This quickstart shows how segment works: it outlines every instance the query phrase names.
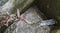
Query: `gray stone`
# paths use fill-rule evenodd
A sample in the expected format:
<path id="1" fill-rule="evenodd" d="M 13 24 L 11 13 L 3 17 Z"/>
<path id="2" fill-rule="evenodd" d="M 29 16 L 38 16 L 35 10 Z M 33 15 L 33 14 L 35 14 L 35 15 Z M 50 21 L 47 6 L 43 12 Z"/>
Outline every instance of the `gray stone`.
<path id="1" fill-rule="evenodd" d="M 17 28 L 16 28 L 16 33 L 49 33 L 50 32 L 50 27 L 46 25 L 43 26 L 40 25 L 42 20 L 43 21 L 43 19 L 41 18 L 42 17 L 37 14 L 37 12 L 36 13 L 37 9 L 35 9 L 35 7 L 32 7 L 28 9 L 26 12 L 21 15 L 21 20 L 16 24 L 17 25 Z M 24 17 L 26 17 L 25 19 Z M 28 18 L 26 19 L 26 18 Z M 28 20 L 26 21 L 26 20 Z M 28 22 L 27 22 L 28 21 Z"/>
<path id="2" fill-rule="evenodd" d="M 36 6 L 32 6 L 34 7 L 29 8 L 26 12 L 22 14 L 20 20 L 18 22 L 14 22 L 5 32 L 6 33 L 6 32 L 11 33 L 49 33 L 50 31 L 50 27 L 48 25 L 49 24 L 53 23 L 52 22 L 52 20 L 43 20 L 43 17 L 42 19 L 41 15 L 44 16 L 42 15 L 43 13 L 42 14 L 38 14 L 37 11 L 39 11 L 37 7 Z M 42 22 L 42 24 L 46 23 L 47 25 L 41 25 Z M 40 13 L 41 13 L 41 12 L 40 11 Z M 50 23 L 50 22 L 51 22 L 52 23 Z"/>

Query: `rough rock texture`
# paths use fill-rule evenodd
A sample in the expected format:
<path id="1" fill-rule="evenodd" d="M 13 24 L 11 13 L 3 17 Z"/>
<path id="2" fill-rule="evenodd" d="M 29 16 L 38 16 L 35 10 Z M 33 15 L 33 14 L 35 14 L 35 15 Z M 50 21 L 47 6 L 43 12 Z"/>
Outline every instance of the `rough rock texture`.
<path id="1" fill-rule="evenodd" d="M 13 27 L 9 27 L 6 31 L 5 33 L 49 33 L 50 32 L 50 27 L 45 25 L 45 26 L 42 26 L 40 25 L 42 20 L 43 21 L 43 19 L 46 19 L 46 17 L 42 18 L 43 17 L 43 14 L 42 15 L 38 14 L 42 12 L 39 12 L 38 13 L 34 11 L 39 11 L 39 10 L 36 10 L 37 8 L 31 8 L 27 10 L 27 12 L 21 15 L 21 20 L 19 21 L 19 23 L 15 23 L 18 26 L 16 28 L 14 27 L 15 25 L 14 26 L 12 25 L 11 26 L 13 26 Z M 6 14 L 6 12 L 9 12 L 10 13 L 11 11 L 13 12 L 12 9 L 14 9 L 15 12 L 18 7 L 20 10 L 21 11 L 27 8 L 26 7 L 28 7 L 30 4 L 32 4 L 32 3 L 34 0 L 18 0 L 16 1 L 16 0 L 10 0 L 0 8 L 1 11 L 0 10 L 1 14 Z M 22 1 L 20 2 L 20 1 Z M 27 17 L 29 17 L 27 18 Z M 13 28 L 15 28 L 13 29 Z M 42 17 L 41 16 L 42 16 Z M 45 21 L 46 22 L 46 21 Z M 13 30 L 14 30 L 14 31 Z M 12 32 L 13 31 L 13 32 Z"/>
<path id="2" fill-rule="evenodd" d="M 21 15 L 21 19 L 22 18 L 17 25 L 19 27 L 16 29 L 16 33 L 49 33 L 50 29 L 50 27 L 46 25 L 44 26 L 39 25 L 41 24 L 41 21 L 43 21 L 43 17 L 42 19 L 41 14 L 39 16 L 36 11 L 37 11 L 39 10 L 35 7 L 30 7 L 32 8 L 29 8 L 26 12 Z"/>
<path id="3" fill-rule="evenodd" d="M 21 20 L 17 25 L 19 27 L 17 27 L 15 32 L 18 33 L 49 33 L 50 29 L 48 26 L 42 26 L 38 25 L 41 23 L 32 24 L 30 25 Z"/>
<path id="4" fill-rule="evenodd" d="M 47 16 L 47 17 L 56 19 L 56 20 L 60 22 L 60 0 L 37 0 L 36 3 L 42 12 L 44 12 Z"/>
<path id="5" fill-rule="evenodd" d="M 25 9 L 29 7 L 30 5 L 31 4 L 32 4 L 34 0 L 9 0 L 7 1 L 5 0 L 5 2 L 6 3 L 3 3 L 4 1 L 2 2 L 1 0 L 0 2 L 2 3 L 5 5 L 0 4 L 2 5 L 0 8 L 0 14 L 6 14 L 6 12 L 10 12 L 8 13 L 14 12 L 15 14 L 16 9 L 19 8 L 20 10 L 20 11 L 24 9 L 25 7 Z"/>
<path id="6" fill-rule="evenodd" d="M 41 17 L 41 15 L 43 16 L 42 14 L 39 14 L 36 11 L 38 11 L 37 7 L 32 7 L 28 9 L 25 13 L 22 14 L 21 17 L 20 21 L 19 21 L 13 24 L 5 31 L 5 33 L 9 32 L 8 33 L 49 33 L 50 32 L 50 27 L 46 25 L 44 25 L 43 26 L 39 24 L 43 23 L 41 21 L 43 21 L 43 18 Z M 16 25 L 16 28 L 15 28 Z M 16 24 L 14 25 L 14 24 Z M 46 21 L 45 22 L 46 22 Z M 14 28 L 14 29 L 13 28 Z M 13 30 L 14 30 L 14 31 Z M 12 32 L 13 31 L 13 32 Z"/>
<path id="7" fill-rule="evenodd" d="M 58 26 L 60 30 L 60 0 L 37 0 L 37 2 L 36 3 L 41 11 L 45 13 L 44 14 L 49 18 L 52 18 L 58 21 L 57 25 L 56 26 L 58 30 Z M 55 31 L 54 33 L 56 33 Z M 57 30 L 56 29 L 56 31 L 57 31 Z"/>
<path id="8" fill-rule="evenodd" d="M 36 13 L 41 10 L 37 10 L 39 9 L 35 6 L 31 7 L 25 12 L 26 13 L 21 14 L 20 18 L 21 16 L 20 20 L 19 20 L 16 22 L 15 22 L 8 27 L 4 33 L 49 33 L 50 31 L 50 26 L 47 25 L 51 25 L 54 24 L 55 21 L 53 20 L 47 20 L 43 19 L 47 17 L 42 18 L 42 16 L 44 16 L 44 15 L 41 11 L 40 13 Z"/>
<path id="9" fill-rule="evenodd" d="M 0 6 L 4 5 L 8 0 L 0 0 Z"/>
<path id="10" fill-rule="evenodd" d="M 28 8 L 30 7 L 30 5 L 33 3 L 34 0 L 0 0 L 1 7 L 0 7 L 0 18 L 1 18 L 2 14 L 6 14 L 7 12 L 10 13 L 10 14 L 13 13 L 13 14 L 16 14 L 16 11 L 18 7 L 18 9 L 20 9 L 20 12 L 22 12 L 23 9 L 23 13 Z M 2 1 L 3 1 L 3 2 Z M 4 3 L 5 2 L 5 3 Z M 3 3 L 3 4 L 2 3 Z M 1 20 L 1 19 L 0 20 Z"/>

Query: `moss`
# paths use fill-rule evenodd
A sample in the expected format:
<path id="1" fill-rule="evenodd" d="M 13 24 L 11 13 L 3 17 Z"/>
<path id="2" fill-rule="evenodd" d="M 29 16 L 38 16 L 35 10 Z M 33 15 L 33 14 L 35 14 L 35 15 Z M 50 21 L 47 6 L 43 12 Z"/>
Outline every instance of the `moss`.
<path id="1" fill-rule="evenodd" d="M 34 3 L 37 4 L 38 7 L 49 19 L 52 18 L 56 20 L 57 20 L 57 24 L 54 25 L 58 28 L 59 26 L 60 28 L 60 0 L 38 0 Z M 60 30 L 54 30 L 54 33 L 59 33 Z"/>
<path id="2" fill-rule="evenodd" d="M 17 0 L 15 4 L 14 11 L 13 9 L 12 13 L 16 13 L 16 10 L 17 8 L 20 9 L 21 14 L 22 13 L 27 10 L 34 1 L 35 0 Z"/>

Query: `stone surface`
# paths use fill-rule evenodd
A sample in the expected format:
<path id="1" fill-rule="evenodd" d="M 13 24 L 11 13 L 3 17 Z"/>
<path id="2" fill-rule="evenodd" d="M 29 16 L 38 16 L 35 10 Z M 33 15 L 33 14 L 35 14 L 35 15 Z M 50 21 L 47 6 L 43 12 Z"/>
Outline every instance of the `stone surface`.
<path id="1" fill-rule="evenodd" d="M 31 7 L 26 11 L 26 12 L 22 14 L 20 20 L 16 22 L 15 22 L 8 27 L 4 33 L 49 33 L 50 31 L 50 27 L 47 25 L 40 25 L 45 23 L 48 24 L 52 25 L 51 24 L 50 22 L 52 22 L 52 20 L 42 20 L 44 19 L 40 16 L 42 15 L 43 17 L 43 13 L 39 13 L 39 14 L 36 12 L 41 10 L 37 10 L 39 9 L 35 6 Z M 27 20 L 27 21 L 26 22 L 26 20 Z"/>
<path id="2" fill-rule="evenodd" d="M 41 23 L 38 23 L 30 25 L 21 20 L 18 24 L 18 26 L 16 30 L 16 33 L 49 33 L 50 29 L 48 26 L 42 26 L 38 25 Z"/>
<path id="3" fill-rule="evenodd" d="M 21 21 L 20 19 L 19 23 L 17 23 L 16 33 L 49 33 L 50 29 L 50 27 L 46 25 L 42 26 L 40 25 L 41 23 L 42 20 L 43 22 L 43 18 L 41 18 L 41 13 L 39 16 L 36 11 L 38 11 L 37 7 L 33 6 L 34 7 L 29 8 L 26 12 L 21 15 Z M 26 22 L 26 20 L 27 20 L 27 21 Z"/>
<path id="4" fill-rule="evenodd" d="M 34 6 L 29 8 L 25 13 L 22 14 L 21 16 L 22 19 L 24 19 L 28 24 L 33 24 L 33 23 L 36 23 L 43 20 L 42 17 L 40 17 L 41 15 L 40 15 L 37 12 L 41 10 L 38 10 L 38 8 Z M 41 14 L 41 13 L 40 14 Z M 43 15 L 42 16 L 43 16 Z"/>
<path id="5" fill-rule="evenodd" d="M 9 0 L 0 0 L 0 6 L 2 6 Z"/>
<path id="6" fill-rule="evenodd" d="M 44 13 L 48 18 L 52 18 L 58 21 L 56 25 L 54 25 L 58 28 L 57 29 L 59 28 L 60 30 L 59 26 L 60 28 L 60 0 L 37 0 L 37 2 L 36 3 L 39 8 L 43 13 L 44 11 Z M 53 33 L 55 33 L 58 31 L 56 30 L 54 31 L 57 31 Z"/>
<path id="7" fill-rule="evenodd" d="M 8 0 L 7 1 L 5 0 L 5 3 L 3 3 L 4 1 L 3 0 L 1 1 L 0 2 L 3 3 L 4 5 L 1 4 L 2 6 L 0 7 L 0 14 L 6 14 L 6 12 L 9 12 L 10 14 L 12 12 L 15 13 L 17 8 L 19 8 L 21 12 L 23 9 L 27 9 L 30 6 L 30 4 L 32 4 L 34 0 Z M 3 1 L 3 2 L 2 1 Z M 27 6 L 28 6 L 28 7 Z"/>
<path id="8" fill-rule="evenodd" d="M 42 12 L 44 12 L 47 17 L 49 18 L 53 18 L 56 19 L 60 24 L 60 0 L 37 0 L 36 3 Z"/>

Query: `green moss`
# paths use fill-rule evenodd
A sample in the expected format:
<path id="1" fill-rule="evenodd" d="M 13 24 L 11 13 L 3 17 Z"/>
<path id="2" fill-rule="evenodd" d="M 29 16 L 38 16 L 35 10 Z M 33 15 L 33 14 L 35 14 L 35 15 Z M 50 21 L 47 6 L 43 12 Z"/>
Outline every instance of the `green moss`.
<path id="1" fill-rule="evenodd" d="M 16 10 L 17 8 L 20 9 L 20 12 L 23 12 L 29 8 L 30 6 L 34 1 L 35 0 L 18 0 L 18 2 L 17 0 L 13 11 L 12 12 L 12 13 L 16 13 Z"/>

